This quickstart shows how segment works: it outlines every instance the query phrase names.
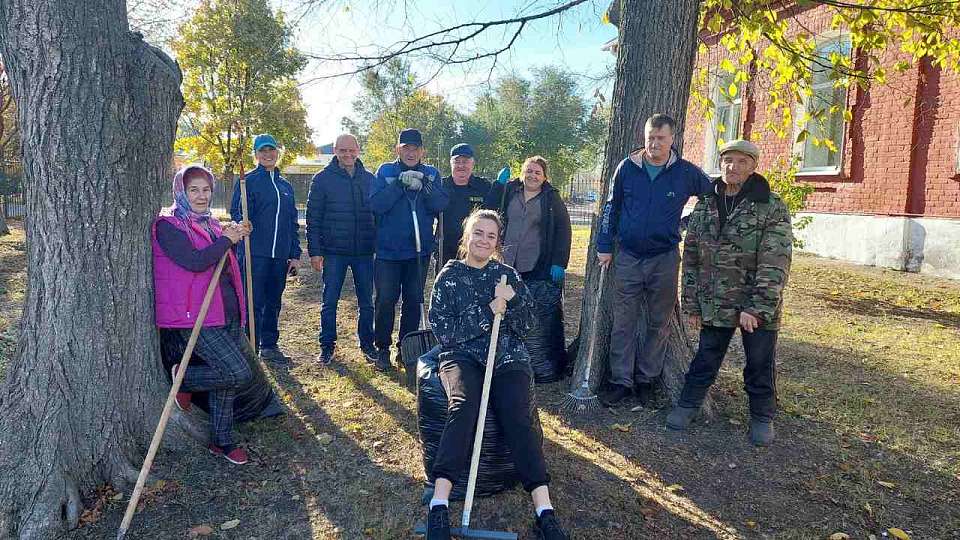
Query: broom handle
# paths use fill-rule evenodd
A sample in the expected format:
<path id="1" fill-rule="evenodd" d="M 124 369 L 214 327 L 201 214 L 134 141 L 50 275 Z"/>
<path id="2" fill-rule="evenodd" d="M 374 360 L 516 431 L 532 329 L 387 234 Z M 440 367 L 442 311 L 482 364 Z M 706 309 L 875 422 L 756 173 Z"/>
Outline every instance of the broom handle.
<path id="1" fill-rule="evenodd" d="M 181 358 L 180 364 L 168 395 L 159 421 L 141 469 L 117 535 L 118 540 L 123 539 L 133 518 L 140 496 L 160 443 L 172 410 L 173 405 L 190 361 L 199 333 L 204 321 L 226 260 L 229 253 L 229 249 L 220 259 L 212 277 L 186 347 Z"/>
<path id="2" fill-rule="evenodd" d="M 484 374 L 479 413 L 476 429 L 465 500 L 461 523 L 463 528 L 469 528 L 470 519 L 474 497 L 486 416 L 494 365 L 500 325 L 502 318 L 502 314 L 496 314 L 494 318 Z M 506 284 L 506 275 L 501 275 L 500 285 Z"/>
<path id="3" fill-rule="evenodd" d="M 250 345 L 253 351 L 257 351 L 257 344 L 255 324 L 253 293 L 252 267 L 251 246 L 251 236 L 248 235 L 244 240 L 244 257 L 246 269 L 245 277 L 247 308 L 247 317 L 249 332 L 249 337 Z M 244 222 L 249 222 L 249 214 L 245 175 L 241 165 L 239 184 L 241 192 L 241 201 L 242 217 Z"/>
<path id="4" fill-rule="evenodd" d="M 597 316 L 599 311 L 600 301 L 602 296 L 604 280 L 607 267 L 606 265 L 601 265 L 598 288 L 596 299 L 597 299 L 593 317 L 594 319 L 588 342 L 588 349 L 586 365 L 586 372 L 584 380 L 581 387 L 585 389 L 589 389 L 590 380 L 596 339 L 597 327 L 599 321 Z"/>

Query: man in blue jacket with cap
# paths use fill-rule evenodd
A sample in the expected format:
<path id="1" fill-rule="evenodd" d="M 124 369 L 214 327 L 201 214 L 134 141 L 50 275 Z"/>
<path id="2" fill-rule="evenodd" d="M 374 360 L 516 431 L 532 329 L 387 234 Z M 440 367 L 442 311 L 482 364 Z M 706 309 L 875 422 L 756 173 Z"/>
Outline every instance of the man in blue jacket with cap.
<path id="1" fill-rule="evenodd" d="M 441 185 L 439 170 L 421 162 L 425 152 L 421 133 L 415 129 L 407 128 L 400 132 L 396 148 L 398 160 L 380 165 L 370 191 L 370 206 L 377 219 L 377 230 L 374 281 L 376 293 L 374 324 L 374 342 L 378 351 L 376 367 L 383 372 L 390 369 L 390 347 L 392 340 L 396 304 L 402 295 L 399 339 L 418 328 L 422 307 L 426 270 L 433 247 L 433 231 L 435 218 L 446 208 L 448 197 Z M 403 364 L 398 352 L 397 363 Z"/>
<path id="2" fill-rule="evenodd" d="M 253 231 L 250 236 L 252 262 L 244 261 L 244 271 L 252 271 L 254 311 L 258 352 L 263 360 L 281 364 L 287 363 L 288 359 L 278 348 L 278 321 L 281 308 L 281 298 L 285 287 L 287 274 L 298 268 L 301 250 L 298 234 L 298 217 L 293 186 L 282 177 L 277 165 L 280 156 L 277 142 L 271 134 L 260 134 L 254 138 L 254 157 L 258 164 L 255 169 L 245 174 L 249 219 L 253 226 Z M 239 222 L 243 220 L 239 179 L 234 187 L 233 197 L 230 211 L 232 220 Z"/>

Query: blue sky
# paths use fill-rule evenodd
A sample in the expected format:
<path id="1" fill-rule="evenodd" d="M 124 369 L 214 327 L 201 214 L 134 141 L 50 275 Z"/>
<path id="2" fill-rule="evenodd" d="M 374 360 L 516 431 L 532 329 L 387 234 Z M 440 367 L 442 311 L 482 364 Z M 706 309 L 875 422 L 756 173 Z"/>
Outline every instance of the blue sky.
<path id="1" fill-rule="evenodd" d="M 279 3 L 299 25 L 295 43 L 301 50 L 322 55 L 372 50 L 455 24 L 515 17 L 519 13 L 531 14 L 562 4 L 566 0 L 538 0 L 512 1 L 369 0 L 358 2 L 331 0 L 305 14 L 292 5 L 298 0 L 285 0 Z M 442 95 L 462 110 L 467 111 L 475 98 L 499 77 L 511 73 L 527 76 L 531 69 L 543 65 L 562 66 L 581 75 L 581 91 L 590 96 L 599 86 L 607 94 L 610 87 L 591 79 L 603 74 L 616 61 L 609 53 L 601 50 L 602 45 L 616 36 L 616 28 L 601 22 L 600 17 L 610 0 L 590 0 L 562 15 L 530 23 L 510 51 L 501 55 L 493 72 L 489 60 L 445 69 L 425 87 L 432 92 Z M 351 104 L 359 91 L 358 77 L 319 78 L 353 70 L 353 64 L 338 62 L 312 62 L 301 75 L 302 89 L 316 143 L 330 142 L 340 130 L 340 119 L 353 113 Z M 500 46 L 508 41 L 512 28 L 487 30 L 483 35 L 483 41 L 473 46 Z M 437 71 L 438 64 L 423 58 L 411 58 L 415 72 L 421 80 L 426 80 Z"/>

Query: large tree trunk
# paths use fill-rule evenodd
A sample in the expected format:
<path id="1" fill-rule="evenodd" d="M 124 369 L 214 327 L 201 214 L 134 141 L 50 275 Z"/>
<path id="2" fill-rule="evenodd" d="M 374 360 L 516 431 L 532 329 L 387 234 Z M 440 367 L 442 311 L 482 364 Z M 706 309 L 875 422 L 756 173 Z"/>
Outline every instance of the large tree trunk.
<path id="1" fill-rule="evenodd" d="M 643 129 L 646 119 L 656 113 L 666 113 L 678 122 L 675 147 L 682 150 L 683 129 L 697 46 L 697 28 L 700 0 L 619 0 L 614 9 L 619 16 L 619 40 L 616 79 L 612 101 L 612 114 L 602 177 L 608 180 L 602 187 L 602 200 L 606 200 L 610 185 L 609 181 L 618 163 L 632 150 L 642 145 Z M 600 296 L 599 308 L 594 307 L 600 271 L 596 264 L 596 227 L 593 229 L 589 248 L 580 325 L 580 343 L 585 345 L 592 329 L 596 325 L 596 346 L 593 365 L 590 370 L 591 387 L 598 385 L 607 373 L 612 311 L 613 283 L 616 279 L 612 264 Z M 672 401 L 676 401 L 683 382 L 683 377 L 692 355 L 692 348 L 677 307 L 669 325 L 664 372 L 662 382 Z M 578 351 L 572 387 L 576 391 L 587 375 L 587 346 L 581 346 Z M 709 401 L 703 406 L 709 415 L 711 407 Z"/>
<path id="2" fill-rule="evenodd" d="M 0 403 L 0 538 L 49 538 L 76 524 L 80 510 L 79 491 L 107 481 L 121 488 L 135 476 L 168 387 L 160 369 L 157 333 L 154 326 L 152 272 L 149 230 L 160 191 L 169 185 L 175 123 L 184 102 L 179 91 L 180 73 L 174 61 L 129 31 L 124 1 L 49 2 L 38 0 L 7 0 L 0 3 L 0 47 L 18 107 L 23 147 L 27 213 L 28 285 L 17 353 L 8 369 Z"/>

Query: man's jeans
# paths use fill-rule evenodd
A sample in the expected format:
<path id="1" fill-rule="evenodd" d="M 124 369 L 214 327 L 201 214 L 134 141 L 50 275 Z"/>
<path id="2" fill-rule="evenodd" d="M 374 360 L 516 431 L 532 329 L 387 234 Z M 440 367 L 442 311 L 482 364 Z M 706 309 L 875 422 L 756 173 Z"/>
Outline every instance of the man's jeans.
<path id="1" fill-rule="evenodd" d="M 376 292 L 374 338 L 377 349 L 385 350 L 390 347 L 394 326 L 396 304 L 402 295 L 402 302 L 398 343 L 403 336 L 418 329 L 419 325 L 421 304 L 424 302 L 423 293 L 429 256 L 421 258 L 419 266 L 416 258 L 404 260 L 385 260 L 377 258 L 374 263 L 374 280 Z"/>
<path id="2" fill-rule="evenodd" d="M 374 312 L 373 299 L 374 261 L 372 255 L 351 256 L 331 254 L 324 257 L 322 275 L 323 284 L 319 341 L 323 347 L 334 346 L 337 339 L 337 308 L 348 267 L 352 272 L 358 307 L 358 316 L 357 335 L 361 345 L 372 344 L 374 337 L 373 326 Z"/>
<path id="3" fill-rule="evenodd" d="M 611 383 L 630 388 L 636 383 L 649 383 L 661 375 L 664 361 L 664 344 L 666 323 L 673 314 L 678 296 L 678 274 L 680 258 L 678 248 L 669 252 L 642 259 L 638 259 L 621 250 L 614 261 L 615 269 L 613 326 L 611 335 L 610 354 Z M 647 328 L 638 329 L 638 322 L 643 306 L 647 307 Z M 638 330 L 645 333 L 641 354 L 635 354 Z"/>
<path id="4" fill-rule="evenodd" d="M 778 331 L 757 329 L 750 333 L 740 330 L 746 358 L 743 374 L 745 390 L 749 397 L 749 407 L 752 418 L 761 420 L 772 421 L 776 412 L 775 387 L 775 351 Z M 709 388 L 714 382 L 736 328 L 727 328 L 708 326 L 701 327 L 698 350 L 690 366 L 678 405 L 687 408 L 699 408 Z"/>

